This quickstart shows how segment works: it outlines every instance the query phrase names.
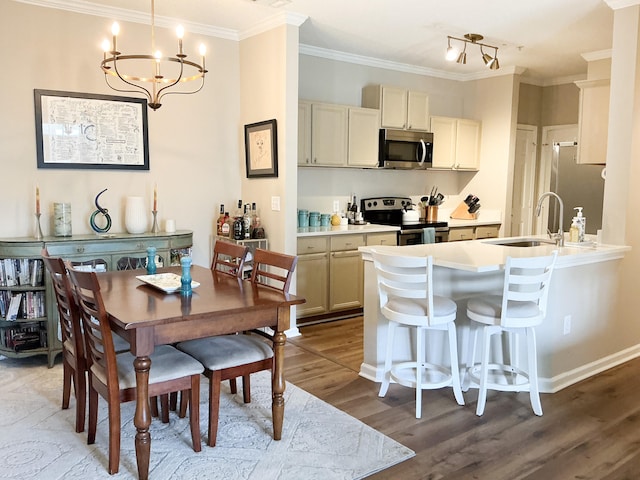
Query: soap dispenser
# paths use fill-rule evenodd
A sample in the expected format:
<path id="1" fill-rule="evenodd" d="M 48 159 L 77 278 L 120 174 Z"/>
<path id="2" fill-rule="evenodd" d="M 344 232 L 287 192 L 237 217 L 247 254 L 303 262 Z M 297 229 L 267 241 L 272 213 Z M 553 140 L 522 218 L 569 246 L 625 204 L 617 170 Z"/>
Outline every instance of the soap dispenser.
<path id="1" fill-rule="evenodd" d="M 579 240 L 579 233 L 580 229 L 578 223 L 578 217 L 573 217 L 571 227 L 570 225 L 569 234 L 569 241 L 572 243 L 577 243 Z"/>
<path id="2" fill-rule="evenodd" d="M 583 215 L 583 207 L 575 207 L 574 210 L 577 210 L 577 215 L 573 219 L 576 220 L 578 227 L 578 242 L 585 242 L 586 219 Z"/>

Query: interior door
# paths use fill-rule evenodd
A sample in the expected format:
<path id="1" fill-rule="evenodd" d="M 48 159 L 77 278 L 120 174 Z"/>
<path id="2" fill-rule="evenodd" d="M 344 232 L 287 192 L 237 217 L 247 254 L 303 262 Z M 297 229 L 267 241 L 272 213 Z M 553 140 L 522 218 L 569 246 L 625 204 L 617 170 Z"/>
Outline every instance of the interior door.
<path id="1" fill-rule="evenodd" d="M 519 125 L 517 130 L 514 168 L 510 236 L 517 236 L 531 235 L 533 231 L 533 224 L 535 193 L 536 158 L 537 136 L 537 126 Z"/>

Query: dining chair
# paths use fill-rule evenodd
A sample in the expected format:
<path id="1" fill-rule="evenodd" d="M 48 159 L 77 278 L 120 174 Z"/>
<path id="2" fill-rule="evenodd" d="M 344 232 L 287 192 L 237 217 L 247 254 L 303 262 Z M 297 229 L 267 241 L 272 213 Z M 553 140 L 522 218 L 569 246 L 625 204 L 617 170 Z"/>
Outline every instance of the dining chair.
<path id="1" fill-rule="evenodd" d="M 514 392 L 529 391 L 530 400 L 534 413 L 539 416 L 543 414 L 540 400 L 538 383 L 535 326 L 540 325 L 546 317 L 547 304 L 550 280 L 556 261 L 558 252 L 554 251 L 551 255 L 525 258 L 506 257 L 504 280 L 502 295 L 486 295 L 470 298 L 467 302 L 466 314 L 471 321 L 471 350 L 468 357 L 465 379 L 463 383 L 466 391 L 472 383 L 479 387 L 476 415 L 481 416 L 484 412 L 488 389 Z M 491 346 L 491 336 L 509 333 L 510 358 L 508 362 L 492 363 Z M 519 358 L 517 343 L 518 335 L 523 335 L 526 341 L 528 371 L 518 367 Z M 474 363 L 477 339 L 479 329 L 482 333 L 481 356 L 479 363 Z"/>
<path id="2" fill-rule="evenodd" d="M 249 250 L 246 246 L 220 240 L 216 240 L 214 245 L 213 256 L 211 267 L 212 271 L 223 273 L 239 278 L 243 278 L 243 269 Z"/>
<path id="3" fill-rule="evenodd" d="M 208 445 L 212 447 L 216 444 L 221 385 L 223 380 L 234 380 L 238 377 L 243 377 L 243 400 L 246 404 L 251 402 L 250 385 L 250 374 L 265 370 L 273 370 L 273 336 L 263 330 L 253 330 L 239 334 L 211 337 L 178 343 L 177 348 L 193 356 L 205 366 L 205 374 L 209 379 L 209 412 Z M 261 285 L 284 293 L 288 292 L 294 270 L 297 263 L 297 257 L 257 248 L 254 253 L 251 281 L 254 285 Z"/>
<path id="4" fill-rule="evenodd" d="M 451 386 L 458 405 L 465 405 L 461 387 L 457 348 L 457 339 L 455 323 L 457 306 L 453 299 L 433 294 L 433 256 L 418 257 L 384 253 L 373 248 L 372 256 L 376 274 L 381 314 L 388 320 L 383 377 L 378 397 L 385 397 L 391 381 L 415 389 L 416 401 L 416 418 L 421 418 L 422 406 L 422 390 L 435 389 Z M 428 361 L 428 352 L 426 347 L 429 331 L 447 331 L 450 366 Z M 396 330 L 401 327 L 408 329 L 415 342 L 415 357 L 409 361 L 393 361 L 395 336 Z"/>
<path id="5" fill-rule="evenodd" d="M 114 349 L 112 332 L 100 291 L 100 286 L 96 273 L 69 270 L 70 278 L 76 300 L 79 308 L 84 334 L 88 373 L 89 397 L 88 444 L 95 443 L 98 409 L 98 394 L 108 401 L 109 439 L 109 453 L 108 470 L 110 474 L 118 473 L 119 467 L 121 426 L 120 404 L 136 400 L 136 373 L 133 366 L 135 358 L 130 352 L 116 353 Z M 200 375 L 204 369 L 202 364 L 193 358 L 168 345 L 157 346 L 151 357 L 148 393 L 150 397 L 179 391 L 188 396 L 188 402 L 193 449 L 198 453 L 201 449 L 201 439 L 199 425 L 199 405 Z"/>
<path id="6" fill-rule="evenodd" d="M 50 275 L 57 307 L 62 338 L 63 368 L 63 384 L 62 409 L 69 409 L 71 385 L 73 381 L 76 411 L 75 430 L 79 433 L 84 431 L 86 407 L 86 363 L 84 351 L 84 343 L 78 309 L 72 293 L 71 286 L 64 261 L 58 257 L 50 257 L 47 249 L 42 249 L 41 256 L 45 266 Z"/>

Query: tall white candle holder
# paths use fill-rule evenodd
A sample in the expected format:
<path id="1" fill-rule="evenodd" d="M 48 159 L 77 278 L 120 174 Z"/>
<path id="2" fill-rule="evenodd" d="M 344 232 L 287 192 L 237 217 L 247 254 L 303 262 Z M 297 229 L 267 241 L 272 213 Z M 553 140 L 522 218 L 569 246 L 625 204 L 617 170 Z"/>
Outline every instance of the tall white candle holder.
<path id="1" fill-rule="evenodd" d="M 40 220 L 41 214 L 39 213 L 35 213 L 36 221 L 35 233 L 35 237 L 38 241 L 39 240 L 43 239 L 43 233 L 41 227 Z"/>

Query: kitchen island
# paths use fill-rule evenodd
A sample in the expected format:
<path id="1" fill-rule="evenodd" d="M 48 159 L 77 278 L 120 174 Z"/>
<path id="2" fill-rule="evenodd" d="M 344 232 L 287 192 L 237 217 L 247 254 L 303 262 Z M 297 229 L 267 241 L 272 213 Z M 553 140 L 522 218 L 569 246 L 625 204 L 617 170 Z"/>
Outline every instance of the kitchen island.
<path id="1" fill-rule="evenodd" d="M 640 355 L 640 345 L 630 345 L 624 335 L 624 324 L 630 320 L 617 318 L 613 315 L 617 294 L 618 270 L 625 253 L 631 247 L 596 244 L 592 241 L 583 245 L 558 247 L 550 243 L 541 243 L 537 246 L 509 246 L 502 243 L 525 240 L 523 238 L 503 238 L 460 242 L 394 247 L 360 247 L 364 265 L 364 358 L 359 375 L 375 381 L 381 381 L 387 322 L 380 313 L 375 272 L 370 253 L 372 248 L 377 248 L 403 255 L 434 255 L 434 293 L 453 298 L 458 304 L 458 317 L 457 321 L 460 365 L 464 365 L 467 359 L 466 344 L 468 340 L 468 321 L 465 314 L 466 298 L 492 291 L 500 294 L 502 288 L 503 268 L 507 256 L 524 257 L 547 255 L 558 248 L 559 254 L 550 288 L 547 319 L 537 329 L 540 388 L 542 392 L 553 392 Z M 397 334 L 395 360 L 410 360 L 409 338 Z M 442 362 L 442 340 L 435 334 L 429 340 L 430 360 Z M 525 239 L 546 240 L 544 235 Z"/>

